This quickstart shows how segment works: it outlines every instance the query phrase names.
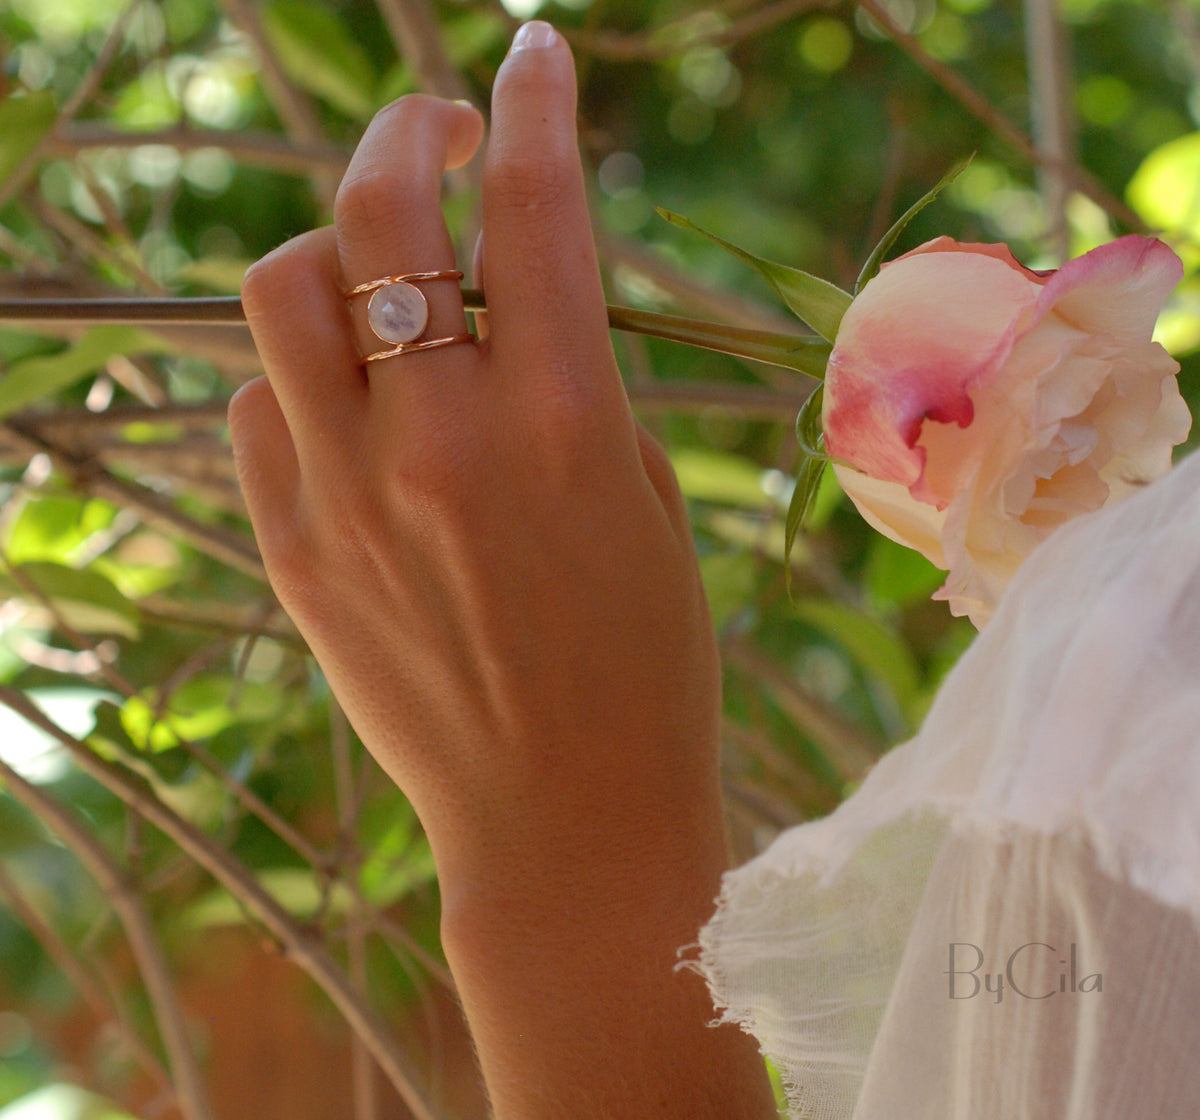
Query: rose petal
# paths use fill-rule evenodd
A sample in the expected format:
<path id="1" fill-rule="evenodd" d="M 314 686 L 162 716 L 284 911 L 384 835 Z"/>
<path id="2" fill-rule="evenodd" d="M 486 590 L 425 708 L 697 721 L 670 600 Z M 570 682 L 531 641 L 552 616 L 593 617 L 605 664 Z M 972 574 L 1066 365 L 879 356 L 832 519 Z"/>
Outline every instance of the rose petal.
<path id="1" fill-rule="evenodd" d="M 927 250 L 886 264 L 846 311 L 828 366 L 823 417 L 826 445 L 831 454 L 873 477 L 912 486 L 920 480 L 927 456 L 917 445 L 926 420 L 967 427 L 975 415 L 970 391 L 986 384 L 1007 359 L 1012 344 L 1014 324 L 1035 306 L 1043 286 L 990 254 Z M 951 494 L 927 495 L 944 505 Z"/>
<path id="2" fill-rule="evenodd" d="M 1140 344 L 1149 339 L 1162 306 L 1183 276 L 1182 263 L 1176 254 L 1159 240 L 1129 234 L 1067 263 L 1051 277 L 1042 290 L 1036 313 L 1039 318 L 1052 311 L 1065 321 L 1084 333 L 1117 340 L 1125 344 Z"/>
<path id="3" fill-rule="evenodd" d="M 834 463 L 834 470 L 840 484 L 866 521 L 885 536 L 926 556 L 938 567 L 946 568 L 941 541 L 945 513 L 927 504 L 916 501 L 902 484 L 874 478 L 843 464 Z"/>

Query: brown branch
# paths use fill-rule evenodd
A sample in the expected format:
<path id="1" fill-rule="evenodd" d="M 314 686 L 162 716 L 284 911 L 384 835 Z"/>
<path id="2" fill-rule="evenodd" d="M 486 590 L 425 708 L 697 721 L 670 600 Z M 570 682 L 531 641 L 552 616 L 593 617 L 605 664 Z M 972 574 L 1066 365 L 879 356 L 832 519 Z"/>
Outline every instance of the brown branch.
<path id="1" fill-rule="evenodd" d="M 246 908 L 287 951 L 290 957 L 315 981 L 338 1008 L 348 1023 L 362 1038 L 417 1120 L 440 1120 L 425 1099 L 408 1058 L 385 1025 L 365 1004 L 315 933 L 296 922 L 235 858 L 161 801 L 147 783 L 95 754 L 82 742 L 67 734 L 19 691 L 7 685 L 0 685 L 0 701 L 68 748 L 78 767 L 163 833 L 210 874 Z"/>
<path id="2" fill-rule="evenodd" d="M 444 47 L 441 31 L 431 5 L 425 0 L 378 0 L 378 6 L 391 34 L 398 54 L 412 66 L 418 87 L 423 91 L 452 100 L 470 98 L 470 89 L 450 61 Z"/>
<path id="3" fill-rule="evenodd" d="M 167 1054 L 180 1106 L 188 1120 L 209 1120 L 211 1115 L 203 1082 L 189 1043 L 186 1027 L 163 952 L 151 925 L 134 881 L 119 867 L 70 810 L 18 774 L 7 762 L 0 758 L 0 773 L 7 791 L 37 817 L 68 847 L 93 876 L 121 921 L 147 991 Z M 9 703 L 8 697 L 0 697 L 0 702 Z"/>
<path id="4" fill-rule="evenodd" d="M 859 781 L 883 753 L 884 745 L 866 732 L 855 726 L 810 693 L 778 665 L 743 638 L 735 637 L 722 642 L 723 659 L 757 681 L 774 699 L 803 732 L 809 735 L 826 755 L 844 783 Z"/>
<path id="5" fill-rule="evenodd" d="M 246 537 L 222 526 L 203 524 L 175 507 L 168 498 L 140 484 L 119 478 L 94 461 L 84 459 L 15 418 L 10 417 L 1 428 L 33 451 L 46 453 L 64 473 L 85 491 L 138 511 L 148 523 L 180 535 L 199 550 L 224 563 L 256 578 L 265 580 L 265 571 L 254 543 Z"/>
<path id="6" fill-rule="evenodd" d="M 268 98 L 276 110 L 290 138 L 310 147 L 321 147 L 325 142 L 320 122 L 308 99 L 294 87 L 280 66 L 268 41 L 257 11 L 247 0 L 218 0 L 229 21 L 244 33 L 253 45 L 260 63 L 262 84 Z M 332 207 L 340 177 L 324 169 L 313 172 L 313 185 L 318 197 L 327 209 Z"/>
<path id="7" fill-rule="evenodd" d="M 1035 167 L 1042 167 L 1062 175 L 1073 188 L 1088 196 L 1108 213 L 1134 230 L 1145 231 L 1147 227 L 1142 219 L 1118 197 L 1113 194 L 1085 170 L 1071 163 L 1065 163 L 1038 152 L 1029 137 L 994 106 L 956 71 L 927 52 L 916 37 L 899 26 L 878 0 L 851 0 L 855 5 L 867 12 L 893 42 L 966 109 Z"/>
<path id="8" fill-rule="evenodd" d="M 575 49 L 611 61 L 648 61 L 671 58 L 697 46 L 727 47 L 757 36 L 803 12 L 822 7 L 830 7 L 835 0 L 775 0 L 724 27 L 718 24 L 698 25 L 696 13 L 647 32 L 631 35 L 580 30 L 562 29 L 562 33 Z"/>
<path id="9" fill-rule="evenodd" d="M 0 210 L 25 187 L 29 178 L 37 168 L 52 140 L 54 132 L 77 114 L 98 89 L 105 73 L 120 51 L 130 24 L 141 0 L 130 0 L 111 28 L 94 62 L 59 113 L 54 126 L 21 161 L 0 188 Z"/>
<path id="10" fill-rule="evenodd" d="M 1058 11 L 1057 0 L 1024 0 L 1026 54 L 1034 141 L 1040 160 L 1046 161 L 1038 167 L 1038 184 L 1048 224 L 1047 235 L 1059 264 L 1068 258 L 1070 250 L 1070 231 L 1066 208 L 1069 197 L 1069 183 L 1059 168 L 1074 164 L 1076 146 L 1072 103 L 1071 62 L 1068 35 Z"/>
<path id="11" fill-rule="evenodd" d="M 175 1092 L 168 1073 L 147 1045 L 134 1031 L 125 1018 L 111 1002 L 101 986 L 92 976 L 51 925 L 40 914 L 0 864 L 0 894 L 19 921 L 26 927 L 60 971 L 76 989 L 99 1022 L 111 1024 L 138 1064 L 153 1080 L 161 1091 L 175 1100 Z"/>
<path id="12" fill-rule="evenodd" d="M 339 704 L 330 701 L 330 737 L 338 827 L 338 863 L 350 881 L 355 881 L 362 861 L 354 838 L 359 808 L 355 794 L 350 755 L 349 724 Z M 353 1113 L 354 1120 L 376 1120 L 378 1112 L 378 1097 L 375 1084 L 375 1067 L 361 1039 L 354 1036 L 351 1058 Z M 366 925 L 362 911 L 355 905 L 347 916 L 347 949 L 350 980 L 364 999 L 368 990 L 366 955 Z"/>
<path id="13" fill-rule="evenodd" d="M 170 146 L 184 152 L 208 147 L 223 149 L 241 162 L 293 174 L 308 176 L 320 171 L 341 177 L 347 167 L 352 153 L 349 149 L 333 145 L 321 139 L 310 142 L 290 140 L 270 133 L 197 128 L 184 125 L 158 131 L 136 132 L 118 130 L 104 124 L 90 121 L 76 123 L 55 133 L 47 143 L 47 150 L 55 154 L 68 155 L 92 148 L 118 148 L 139 147 L 149 144 Z"/>

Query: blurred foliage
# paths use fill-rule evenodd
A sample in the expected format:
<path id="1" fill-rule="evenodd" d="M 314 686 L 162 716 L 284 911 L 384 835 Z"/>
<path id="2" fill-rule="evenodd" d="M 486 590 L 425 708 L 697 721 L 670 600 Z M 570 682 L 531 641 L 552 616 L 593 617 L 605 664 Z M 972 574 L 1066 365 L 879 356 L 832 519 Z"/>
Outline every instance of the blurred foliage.
<path id="1" fill-rule="evenodd" d="M 583 150 L 611 301 L 772 329 L 794 329 L 770 284 L 706 239 L 670 227 L 655 207 L 680 212 L 751 251 L 850 288 L 871 247 L 949 168 L 974 151 L 974 162 L 904 230 L 897 252 L 944 232 L 966 240 L 1007 241 L 1027 264 L 1042 268 L 1136 227 L 1161 230 L 1184 257 L 1188 274 L 1159 326 L 1194 412 L 1200 400 L 1200 2 L 1196 0 L 1061 0 L 1057 7 L 1069 49 L 1057 72 L 1077 176 L 1063 200 L 1007 129 L 1028 133 L 1055 95 L 1030 85 L 1024 9 L 1013 0 L 886 0 L 886 4 L 731 0 L 702 8 L 676 0 L 335 0 L 8 0 L 0 9 L 0 295 L 215 294 L 236 292 L 245 265 L 291 236 L 328 221 L 333 186 L 374 110 L 414 88 L 487 103 L 489 86 L 519 18 L 550 18 L 570 37 L 579 61 Z M 221 927 L 279 943 L 251 887 L 273 901 L 298 938 L 317 937 L 436 1082 L 436 1040 L 410 1042 L 410 1029 L 438 1003 L 437 897 L 428 848 L 410 809 L 354 742 L 313 663 L 263 581 L 229 461 L 223 402 L 257 370 L 247 333 L 238 327 L 45 324 L 0 326 L 0 688 L 0 760 L 31 784 L 0 783 L 0 1117 L 44 1116 L 200 1114 L 168 1086 L 180 1077 L 140 960 L 130 967 L 121 911 L 36 794 L 67 808 L 96 849 L 127 876 L 181 989 L 197 947 Z M 615 338 L 636 411 L 670 450 L 686 495 L 726 665 L 726 780 L 732 837 L 745 858 L 783 827 L 834 808 L 883 749 L 910 734 L 972 631 L 928 599 L 940 577 L 925 561 L 870 532 L 826 475 L 784 573 L 785 515 L 801 462 L 793 421 L 813 385 L 803 375 L 638 337 Z M 243 880 L 221 880 L 97 779 L 87 757 L 108 765 L 239 867 Z M 471 169 L 450 177 L 446 216 L 469 261 L 478 197 Z M 184 998 L 180 1011 L 197 1054 L 211 1049 L 210 1029 Z M 83 1015 L 93 1044 L 68 1044 L 62 1025 Z M 24 695 L 45 713 L 37 728 L 14 712 Z M 312 1003 L 312 1032 L 328 1031 L 329 1005 Z M 983 109 L 965 107 L 952 76 L 967 80 Z M 460 1088 L 456 1116 L 483 1107 Z M 378 1115 L 405 1115 L 389 1095 Z"/>

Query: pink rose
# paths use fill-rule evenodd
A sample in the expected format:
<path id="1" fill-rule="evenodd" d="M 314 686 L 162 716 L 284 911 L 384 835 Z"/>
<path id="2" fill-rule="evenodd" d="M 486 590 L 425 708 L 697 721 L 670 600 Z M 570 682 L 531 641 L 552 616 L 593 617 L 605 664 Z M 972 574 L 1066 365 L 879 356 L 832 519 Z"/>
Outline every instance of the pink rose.
<path id="1" fill-rule="evenodd" d="M 1185 439 L 1192 420 L 1176 386 L 1177 363 L 1150 337 L 1160 308 L 1183 274 L 1179 258 L 1160 241 L 1130 235 L 1089 252 L 1056 272 L 1036 273 L 1021 266 L 1005 246 L 961 244 L 943 236 L 883 266 L 845 313 L 828 366 L 823 407 L 824 438 L 841 484 L 867 521 L 887 536 L 924 554 L 949 575 L 936 596 L 982 627 L 1015 570 L 1041 540 L 1067 519 L 1119 499 L 1170 469 L 1172 447 Z"/>

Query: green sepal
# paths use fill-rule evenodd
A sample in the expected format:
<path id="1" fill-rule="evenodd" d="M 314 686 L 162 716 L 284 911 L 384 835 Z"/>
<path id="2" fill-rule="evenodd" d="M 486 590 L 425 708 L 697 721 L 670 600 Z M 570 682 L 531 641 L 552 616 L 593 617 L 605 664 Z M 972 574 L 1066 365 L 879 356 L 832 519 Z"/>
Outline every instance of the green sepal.
<path id="1" fill-rule="evenodd" d="M 974 158 L 973 154 L 957 164 L 940 179 L 938 183 L 909 208 L 892 226 L 872 251 L 862 269 L 854 287 L 854 296 L 858 295 L 869 281 L 877 274 L 886 256 L 909 223 L 920 211 L 937 198 L 939 194 L 963 172 Z"/>
<path id="2" fill-rule="evenodd" d="M 817 385 L 799 410 L 796 426 L 797 441 L 803 458 L 788 509 L 785 524 L 784 560 L 786 590 L 791 601 L 791 574 L 790 555 L 797 534 L 808 516 L 820 487 L 820 482 L 829 458 L 824 451 L 824 438 L 821 428 L 821 412 L 823 396 L 823 385 Z"/>
<path id="3" fill-rule="evenodd" d="M 807 273 L 754 255 L 698 226 L 686 218 L 659 207 L 657 212 L 673 225 L 700 233 L 760 273 L 775 289 L 793 313 L 831 344 L 835 341 L 839 324 L 852 299 L 850 295 L 831 283 Z"/>

